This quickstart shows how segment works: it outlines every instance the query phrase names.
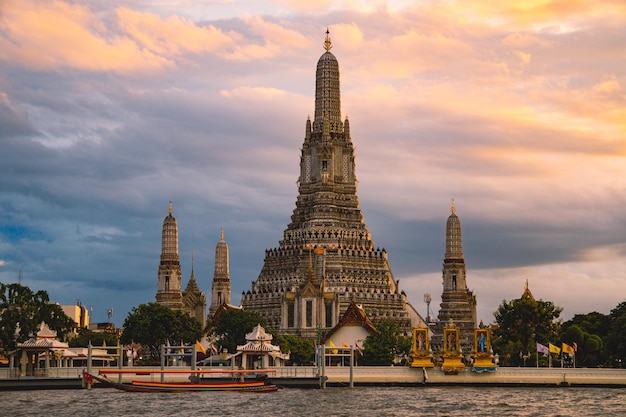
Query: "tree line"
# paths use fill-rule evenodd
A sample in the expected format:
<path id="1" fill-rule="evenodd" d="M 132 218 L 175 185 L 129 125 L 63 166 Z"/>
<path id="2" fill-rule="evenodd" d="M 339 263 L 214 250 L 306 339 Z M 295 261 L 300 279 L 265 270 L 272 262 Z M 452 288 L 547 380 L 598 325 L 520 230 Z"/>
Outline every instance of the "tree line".
<path id="1" fill-rule="evenodd" d="M 98 332 L 77 328 L 73 320 L 66 315 L 58 304 L 51 303 L 46 291 L 33 292 L 30 288 L 17 284 L 0 284 L 0 352 L 5 353 L 15 349 L 17 343 L 24 342 L 37 333 L 42 322 L 58 333 L 59 340 L 68 341 L 70 346 L 85 346 L 89 343 L 95 346 L 140 343 L 146 354 L 145 363 L 158 363 L 160 359 L 160 346 L 167 343 L 189 345 L 201 339 L 205 334 L 218 345 L 218 350 L 235 353 L 237 345 L 246 344 L 245 336 L 258 324 L 267 328 L 267 322 L 256 312 L 234 309 L 223 310 L 216 322 L 204 329 L 196 319 L 183 312 L 175 311 L 156 303 L 141 304 L 133 308 L 125 320 L 120 334 L 113 332 Z M 564 323 L 560 318 L 562 309 L 551 302 L 522 297 L 511 301 L 504 300 L 494 314 L 492 348 L 499 356 L 501 366 L 517 366 L 536 363 L 547 367 L 547 357 L 537 353 L 536 343 L 576 346 L 576 367 L 626 367 L 626 301 L 619 304 L 607 315 L 596 312 L 576 315 Z M 358 361 L 362 365 L 390 365 L 410 355 L 411 337 L 402 333 L 393 321 L 383 320 L 375 324 L 377 331 L 365 338 Z M 275 330 L 265 328 L 284 353 L 290 352 L 291 364 L 308 365 L 315 363 L 315 342 L 292 335 L 278 334 Z"/>

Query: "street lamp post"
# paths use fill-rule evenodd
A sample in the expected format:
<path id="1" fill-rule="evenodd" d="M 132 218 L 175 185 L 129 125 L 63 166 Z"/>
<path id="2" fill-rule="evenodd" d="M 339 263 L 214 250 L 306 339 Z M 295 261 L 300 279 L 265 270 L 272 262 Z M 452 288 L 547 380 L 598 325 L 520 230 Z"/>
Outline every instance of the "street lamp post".
<path id="1" fill-rule="evenodd" d="M 528 352 L 525 354 L 523 354 L 520 350 L 520 358 L 524 359 L 523 360 L 523 366 L 526 367 L 526 360 L 530 358 L 531 356 L 530 352 Z"/>

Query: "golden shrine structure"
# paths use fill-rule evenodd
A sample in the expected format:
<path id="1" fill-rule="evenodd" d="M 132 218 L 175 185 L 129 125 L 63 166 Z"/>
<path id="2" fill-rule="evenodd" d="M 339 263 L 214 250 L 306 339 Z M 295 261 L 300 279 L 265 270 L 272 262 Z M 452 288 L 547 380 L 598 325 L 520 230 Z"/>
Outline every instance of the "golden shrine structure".
<path id="1" fill-rule="evenodd" d="M 443 356 L 442 354 L 443 362 L 441 366 L 445 373 L 453 373 L 465 369 L 465 365 L 463 362 L 463 355 L 461 349 L 459 337 L 460 335 L 459 327 L 455 326 L 452 319 L 450 319 L 448 326 L 443 328 Z"/>
<path id="2" fill-rule="evenodd" d="M 453 374 L 466 369 L 466 365 L 460 342 L 460 331 L 459 327 L 455 325 L 451 318 L 448 323 L 443 329 L 443 338 L 441 360 L 441 369 L 447 374 Z M 472 363 L 471 370 L 477 372 L 494 371 L 498 368 L 491 347 L 491 333 L 489 328 L 475 328 L 474 335 L 473 352 L 466 358 L 468 362 Z M 432 368 L 436 365 L 433 361 L 434 356 L 430 346 L 429 337 L 429 330 L 427 326 L 421 323 L 419 327 L 413 329 L 412 335 L 411 362 L 411 367 L 416 368 Z"/>
<path id="3" fill-rule="evenodd" d="M 413 332 L 411 354 L 412 361 L 411 362 L 411 367 L 431 368 L 434 367 L 432 351 L 430 347 L 429 336 L 429 328 L 421 321 L 419 328 L 413 328 Z"/>
<path id="4" fill-rule="evenodd" d="M 490 329 L 484 328 L 477 328 L 474 332 L 474 350 L 472 371 L 478 372 L 493 371 L 497 370 L 497 366 L 491 345 L 491 333 Z"/>

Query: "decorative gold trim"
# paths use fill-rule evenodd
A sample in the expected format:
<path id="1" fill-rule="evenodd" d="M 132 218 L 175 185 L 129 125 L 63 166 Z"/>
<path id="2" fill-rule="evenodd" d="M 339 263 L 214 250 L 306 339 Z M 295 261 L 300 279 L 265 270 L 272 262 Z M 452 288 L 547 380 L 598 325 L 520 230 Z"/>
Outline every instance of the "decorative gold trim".
<path id="1" fill-rule="evenodd" d="M 325 40 L 324 45 L 324 50 L 325 48 L 326 52 L 330 52 L 330 51 L 332 47 L 331 38 L 330 40 L 329 32 L 328 28 L 327 28 Z"/>

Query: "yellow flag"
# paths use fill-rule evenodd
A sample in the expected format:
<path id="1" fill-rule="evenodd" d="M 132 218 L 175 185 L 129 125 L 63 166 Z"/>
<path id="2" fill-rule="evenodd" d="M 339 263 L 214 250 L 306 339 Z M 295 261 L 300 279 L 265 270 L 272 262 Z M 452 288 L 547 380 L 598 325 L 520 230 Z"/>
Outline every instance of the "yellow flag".
<path id="1" fill-rule="evenodd" d="M 550 353 L 554 353 L 558 354 L 562 351 L 561 350 L 558 346 L 552 345 L 554 344 L 549 343 L 549 349 Z"/>
<path id="2" fill-rule="evenodd" d="M 206 355 L 206 351 L 205 349 L 199 341 L 197 339 L 196 344 L 196 349 L 197 351 L 202 353 Z"/>
<path id="3" fill-rule="evenodd" d="M 342 347 L 346 348 L 350 347 L 344 342 L 342 342 Z"/>
<path id="4" fill-rule="evenodd" d="M 574 355 L 575 353 L 575 351 L 573 347 L 568 345 L 569 344 L 563 343 L 562 344 L 562 349 L 564 353 L 569 353 L 567 354 Z"/>
<path id="5" fill-rule="evenodd" d="M 332 348 L 335 348 L 336 347 L 334 343 L 333 343 L 331 339 L 329 342 L 329 346 Z M 336 354 L 338 353 L 338 350 L 337 349 L 333 349 L 332 351 L 331 349 L 331 353 Z"/>

